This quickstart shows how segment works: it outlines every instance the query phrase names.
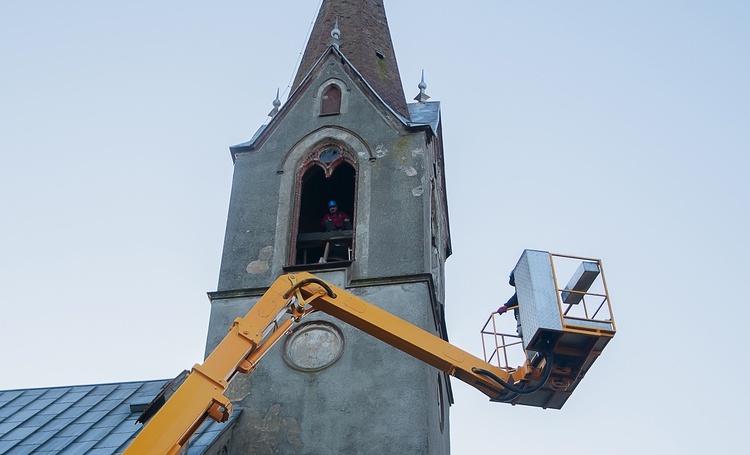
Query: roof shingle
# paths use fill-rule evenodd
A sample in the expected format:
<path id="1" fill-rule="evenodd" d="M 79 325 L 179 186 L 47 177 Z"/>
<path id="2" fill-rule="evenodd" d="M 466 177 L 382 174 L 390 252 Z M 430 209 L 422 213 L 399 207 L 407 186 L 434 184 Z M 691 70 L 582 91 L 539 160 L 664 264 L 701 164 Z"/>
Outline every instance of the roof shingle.
<path id="1" fill-rule="evenodd" d="M 130 405 L 148 404 L 170 380 L 155 380 L 151 381 L 0 391 L 0 454 L 104 454 L 108 455 L 122 453 L 138 432 L 142 426 L 135 423 L 140 413 L 131 411 Z M 188 451 L 190 455 L 202 454 L 227 426 L 208 420 L 199 430 L 191 441 Z M 235 412 L 234 419 L 240 412 Z"/>

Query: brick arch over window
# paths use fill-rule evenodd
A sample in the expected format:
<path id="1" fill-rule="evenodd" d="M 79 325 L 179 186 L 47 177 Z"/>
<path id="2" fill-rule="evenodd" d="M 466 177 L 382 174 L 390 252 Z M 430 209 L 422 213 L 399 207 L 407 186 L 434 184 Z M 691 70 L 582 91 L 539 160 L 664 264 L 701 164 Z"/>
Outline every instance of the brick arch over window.
<path id="1" fill-rule="evenodd" d="M 354 237 L 354 230 L 343 229 L 335 232 L 326 232 L 322 222 L 330 201 L 336 201 L 338 210 L 348 215 L 351 220 L 352 228 L 356 225 L 357 161 L 351 153 L 338 143 L 329 142 L 317 146 L 301 162 L 295 177 L 295 221 L 290 263 L 294 265 L 315 264 L 322 262 L 339 262 L 353 259 Z"/>

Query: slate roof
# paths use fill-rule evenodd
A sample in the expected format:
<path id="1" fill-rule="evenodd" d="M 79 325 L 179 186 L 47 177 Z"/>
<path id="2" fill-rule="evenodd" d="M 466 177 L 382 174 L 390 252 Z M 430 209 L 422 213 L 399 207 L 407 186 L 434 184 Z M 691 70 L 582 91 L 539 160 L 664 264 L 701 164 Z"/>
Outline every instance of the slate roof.
<path id="1" fill-rule="evenodd" d="M 49 454 L 89 454 L 98 455 L 121 454 L 143 426 L 135 423 L 142 410 L 161 390 L 170 380 L 149 381 L 0 391 L 0 455 Z M 191 455 L 200 455 L 230 425 L 207 421 L 191 440 L 187 453 Z M 238 416 L 239 412 L 234 413 L 232 420 Z"/>
<path id="2" fill-rule="evenodd" d="M 409 122 L 409 126 L 429 125 L 436 136 L 438 133 L 438 128 L 440 120 L 440 101 L 426 101 L 428 102 L 412 103 L 407 104 L 410 114 L 411 122 Z"/>

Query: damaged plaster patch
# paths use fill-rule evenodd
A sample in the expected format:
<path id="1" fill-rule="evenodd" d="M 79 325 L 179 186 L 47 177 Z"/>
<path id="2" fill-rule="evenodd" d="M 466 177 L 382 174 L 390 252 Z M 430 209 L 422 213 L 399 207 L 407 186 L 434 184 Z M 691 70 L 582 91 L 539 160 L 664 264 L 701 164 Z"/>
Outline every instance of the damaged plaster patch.
<path id="1" fill-rule="evenodd" d="M 301 437 L 301 427 L 296 419 L 283 415 L 281 404 L 272 404 L 263 417 L 258 411 L 249 412 L 247 418 L 247 424 L 253 437 L 251 441 L 240 441 L 251 450 L 246 453 L 261 455 L 280 453 L 298 453 L 305 447 Z"/>
<path id="2" fill-rule="evenodd" d="M 377 158 L 381 158 L 385 156 L 388 152 L 381 143 L 376 147 L 375 152 L 375 154 Z"/>
<path id="3" fill-rule="evenodd" d="M 266 246 L 259 251 L 258 259 L 249 263 L 246 268 L 247 273 L 256 275 L 261 274 L 267 271 L 270 267 L 269 263 L 271 258 L 273 254 L 273 246 Z"/>
<path id="4" fill-rule="evenodd" d="M 420 148 L 416 148 L 418 149 L 414 149 L 411 153 L 413 157 L 416 157 L 424 154 L 424 150 Z"/>
<path id="5" fill-rule="evenodd" d="M 422 196 L 423 192 L 424 194 L 424 190 L 423 186 L 418 186 L 412 190 L 412 194 L 416 197 Z"/>
<path id="6" fill-rule="evenodd" d="M 417 175 L 417 171 L 414 167 L 410 166 L 402 166 L 398 168 L 406 173 L 406 175 L 412 177 L 410 176 L 415 176 Z"/>

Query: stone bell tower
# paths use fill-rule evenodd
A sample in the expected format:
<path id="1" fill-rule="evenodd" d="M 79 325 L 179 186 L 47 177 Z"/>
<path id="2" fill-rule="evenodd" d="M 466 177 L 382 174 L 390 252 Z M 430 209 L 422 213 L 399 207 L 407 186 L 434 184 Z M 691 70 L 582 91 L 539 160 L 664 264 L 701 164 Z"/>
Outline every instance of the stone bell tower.
<path id="1" fill-rule="evenodd" d="M 292 92 L 284 105 L 276 101 L 270 119 L 248 142 L 231 147 L 234 175 L 218 289 L 209 294 L 212 303 L 207 353 L 217 345 L 234 319 L 246 313 L 280 274 L 306 270 L 438 336 L 447 337 L 444 322 L 444 263 L 451 251 L 444 177 L 440 103 L 428 101 L 423 82 L 414 103 L 406 103 L 382 0 L 324 0 L 296 76 Z M 449 450 L 448 409 L 452 398 L 448 376 L 326 314 L 311 315 L 267 355 L 254 373 L 237 377 L 228 391 L 236 410 L 218 449 L 237 454 L 447 454 Z M 351 219 L 351 229 L 326 231 L 322 221 L 331 200 Z"/>

